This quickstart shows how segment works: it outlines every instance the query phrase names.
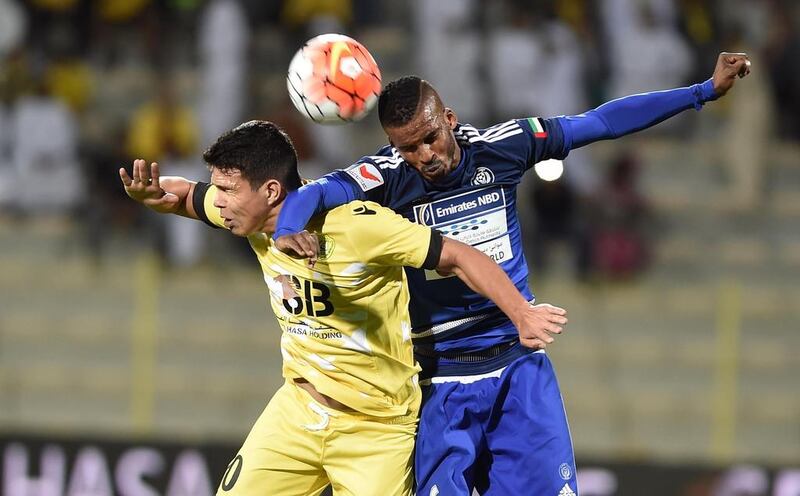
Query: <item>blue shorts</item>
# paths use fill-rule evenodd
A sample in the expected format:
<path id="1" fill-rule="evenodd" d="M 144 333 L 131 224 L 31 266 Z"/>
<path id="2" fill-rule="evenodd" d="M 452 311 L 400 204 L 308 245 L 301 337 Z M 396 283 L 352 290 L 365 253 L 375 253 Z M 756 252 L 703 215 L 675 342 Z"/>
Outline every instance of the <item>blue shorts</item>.
<path id="1" fill-rule="evenodd" d="M 474 487 L 483 496 L 497 495 L 574 496 L 577 492 L 574 456 L 566 415 L 552 364 L 544 352 L 524 353 L 502 369 L 469 377 L 432 377 L 430 385 L 423 386 L 423 403 L 420 419 L 415 458 L 417 496 L 470 496 Z"/>

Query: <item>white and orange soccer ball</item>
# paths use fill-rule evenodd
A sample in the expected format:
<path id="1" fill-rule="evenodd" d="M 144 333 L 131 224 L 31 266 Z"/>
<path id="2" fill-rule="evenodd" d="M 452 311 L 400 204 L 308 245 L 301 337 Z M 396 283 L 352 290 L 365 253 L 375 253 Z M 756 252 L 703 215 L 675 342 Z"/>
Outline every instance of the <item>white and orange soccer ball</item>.
<path id="1" fill-rule="evenodd" d="M 356 121 L 364 117 L 376 103 L 381 90 L 381 76 L 380 71 L 373 57 L 361 43 L 349 37 L 338 34 L 324 34 L 311 39 L 296 53 L 289 66 L 287 78 L 287 86 L 292 102 L 301 114 L 318 123 L 342 123 Z"/>

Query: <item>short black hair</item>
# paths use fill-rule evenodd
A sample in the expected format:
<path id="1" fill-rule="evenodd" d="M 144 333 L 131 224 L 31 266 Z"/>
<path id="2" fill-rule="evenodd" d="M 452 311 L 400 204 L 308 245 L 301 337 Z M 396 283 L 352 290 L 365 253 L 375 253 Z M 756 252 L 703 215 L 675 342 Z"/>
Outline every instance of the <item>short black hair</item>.
<path id="1" fill-rule="evenodd" d="M 297 154 L 289 136 L 279 127 L 272 122 L 257 120 L 253 120 L 240 125 L 220 136 L 203 154 L 204 161 L 211 167 L 224 171 L 238 170 L 250 184 L 253 190 L 257 189 L 269 179 L 276 179 L 289 191 L 297 189 L 302 185 L 297 166 Z"/>
<path id="2" fill-rule="evenodd" d="M 383 127 L 400 127 L 410 122 L 416 113 L 420 104 L 423 84 L 423 80 L 417 76 L 404 76 L 387 84 L 380 95 L 378 105 L 378 113 L 380 122 Z"/>

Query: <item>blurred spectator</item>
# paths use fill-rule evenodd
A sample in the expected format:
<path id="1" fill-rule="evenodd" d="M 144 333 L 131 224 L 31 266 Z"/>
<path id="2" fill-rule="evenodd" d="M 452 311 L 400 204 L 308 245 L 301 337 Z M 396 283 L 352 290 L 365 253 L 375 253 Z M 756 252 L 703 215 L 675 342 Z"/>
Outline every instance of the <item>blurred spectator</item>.
<path id="1" fill-rule="evenodd" d="M 66 105 L 52 97 L 45 81 L 39 80 L 33 95 L 23 97 L 16 101 L 11 119 L 12 161 L 14 165 L 14 203 L 25 212 L 34 213 L 41 212 L 68 213 L 77 207 L 85 189 L 77 154 L 78 128 L 76 118 Z"/>
<path id="2" fill-rule="evenodd" d="M 94 88 L 94 74 L 86 59 L 79 50 L 77 35 L 74 29 L 60 24 L 50 35 L 53 46 L 48 49 L 48 65 L 46 71 L 47 83 L 51 90 L 54 97 L 58 98 L 70 107 L 73 112 L 80 113 L 85 110 L 91 98 Z"/>
<path id="3" fill-rule="evenodd" d="M 247 52 L 250 34 L 244 11 L 240 3 L 235 0 L 213 0 L 207 4 L 200 20 L 198 35 L 200 60 L 200 95 L 198 112 L 201 131 L 201 144 L 203 148 L 209 144 L 218 136 L 237 125 L 242 119 L 243 108 L 246 97 Z"/>
<path id="4" fill-rule="evenodd" d="M 352 21 L 353 9 L 351 0 L 285 0 L 281 16 L 285 25 L 294 28 L 307 28 L 306 36 L 311 36 L 328 32 L 338 32 L 329 30 L 329 27 L 346 26 Z"/>
<path id="5" fill-rule="evenodd" d="M 488 107 L 487 88 L 482 78 L 481 65 L 483 59 L 482 38 L 477 26 L 480 13 L 478 0 L 453 0 L 443 1 L 411 0 L 414 33 L 416 38 L 415 53 L 417 60 L 416 66 L 421 77 L 429 81 L 436 87 L 442 98 L 451 108 L 458 109 L 459 120 L 480 126 L 487 116 Z"/>
<path id="6" fill-rule="evenodd" d="M 678 4 L 680 9 L 680 21 L 683 32 L 693 52 L 693 61 L 714 61 L 722 49 L 719 38 L 720 22 L 714 8 L 714 0 L 681 0 Z M 694 64 L 688 77 L 691 82 L 704 80 L 709 76 L 707 67 L 702 64 Z"/>
<path id="7" fill-rule="evenodd" d="M 779 137 L 787 139 L 800 140 L 800 68 L 797 63 L 797 55 L 800 51 L 800 30 L 798 26 L 800 22 L 800 8 L 794 3 L 789 3 L 785 5 L 780 2 L 775 2 L 771 18 L 769 22 L 770 29 L 765 48 L 765 57 L 769 73 L 775 105 L 780 111 L 776 128 Z"/>
<path id="8" fill-rule="evenodd" d="M 771 138 L 774 134 L 773 125 L 776 115 L 770 95 L 767 70 L 754 70 L 743 82 L 746 86 L 746 91 L 730 92 L 723 108 L 727 115 L 722 122 L 722 141 L 728 145 L 721 148 L 722 161 L 730 172 L 730 185 L 719 200 L 731 208 L 748 210 L 757 206 L 761 198 L 763 187 L 765 164 L 764 158 L 771 148 Z M 725 38 L 730 51 L 739 51 L 749 53 L 753 67 L 764 68 L 765 64 L 760 55 L 760 51 L 746 42 L 740 30 L 734 30 Z"/>
<path id="9" fill-rule="evenodd" d="M 638 189 L 638 180 L 639 164 L 634 155 L 628 154 L 619 157 L 613 164 L 593 208 L 594 213 L 592 243 L 592 265 L 596 274 L 602 277 L 614 279 L 624 279 L 637 275 L 646 267 L 649 260 L 649 251 L 647 231 L 649 219 L 649 210 L 647 202 Z"/>
<path id="10" fill-rule="evenodd" d="M 561 115 L 574 115 L 588 110 L 589 106 L 585 92 L 586 57 L 576 35 L 565 23 L 554 17 L 547 20 L 541 20 L 529 13 L 530 7 L 515 0 L 509 3 L 508 23 L 497 29 L 491 37 L 490 46 L 489 68 L 497 109 L 501 119 L 531 116 L 551 117 Z M 576 149 L 565 160 L 567 179 L 580 195 L 588 195 L 597 188 L 598 180 L 590 152 L 584 149 Z"/>
<path id="11" fill-rule="evenodd" d="M 676 28 L 674 7 L 671 1 L 651 0 L 640 2 L 633 0 L 605 0 L 601 5 L 604 30 L 609 46 L 609 59 L 612 70 L 608 97 L 615 98 L 637 93 L 670 88 L 682 85 L 690 74 L 693 61 L 689 47 Z"/>
<path id="12" fill-rule="evenodd" d="M 106 22 L 113 23 L 124 22 L 130 20 L 144 12 L 144 11 L 151 2 L 151 0 L 101 0 L 96 3 L 96 10 L 101 19 Z"/>
<path id="13" fill-rule="evenodd" d="M 127 141 L 127 147 L 130 157 L 138 158 L 145 157 L 155 161 L 167 158 L 184 157 L 195 154 L 198 143 L 198 130 L 194 114 L 191 109 L 177 99 L 173 86 L 174 82 L 167 76 L 162 75 L 157 85 L 157 96 L 151 101 L 144 104 L 136 111 L 131 119 Z"/>
<path id="14" fill-rule="evenodd" d="M 145 103 L 134 115 L 130 124 L 127 141 L 129 158 L 143 158 L 149 162 L 159 162 L 165 175 L 175 175 L 194 180 L 207 179 L 207 174 L 201 164 L 198 154 L 198 138 L 199 132 L 194 114 L 191 109 L 176 98 L 173 79 L 163 74 L 158 81 L 157 96 L 155 100 Z M 165 220 L 168 224 L 163 232 L 159 232 L 159 236 L 164 236 L 167 260 L 174 266 L 189 266 L 198 262 L 203 254 L 203 224 L 198 222 L 176 216 L 171 216 L 166 220 L 158 217 L 156 222 Z"/>
<path id="15" fill-rule="evenodd" d="M 25 12 L 15 0 L 0 0 L 0 61 L 4 60 L 5 56 L 21 43 L 25 35 L 27 27 L 27 17 Z"/>
<path id="16" fill-rule="evenodd" d="M 534 217 L 534 226 L 528 242 L 532 255 L 532 263 L 535 273 L 541 276 L 549 267 L 550 253 L 555 242 L 563 242 L 571 248 L 575 275 L 580 280 L 586 280 L 590 273 L 591 265 L 589 238 L 582 212 L 582 199 L 573 189 L 568 181 L 563 177 L 553 181 L 548 181 L 535 177 L 532 202 Z"/>

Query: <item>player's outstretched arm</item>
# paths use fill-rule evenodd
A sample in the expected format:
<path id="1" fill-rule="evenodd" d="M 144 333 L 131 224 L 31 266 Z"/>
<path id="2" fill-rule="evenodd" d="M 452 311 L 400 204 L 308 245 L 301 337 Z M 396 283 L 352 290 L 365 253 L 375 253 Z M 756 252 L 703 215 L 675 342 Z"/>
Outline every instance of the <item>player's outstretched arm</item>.
<path id="1" fill-rule="evenodd" d="M 712 101 L 726 94 L 733 86 L 737 78 L 742 78 L 750 73 L 750 62 L 746 53 L 723 53 L 719 55 L 714 72 L 711 78 L 703 83 L 687 87 L 628 96 L 611 101 L 582 114 L 557 118 L 562 128 L 568 149 L 573 149 L 601 140 L 617 138 L 655 125 L 685 110 L 692 108 L 699 110 L 707 102 Z"/>
<path id="2" fill-rule="evenodd" d="M 314 181 L 307 183 L 297 190 L 288 194 L 281 211 L 273 238 L 277 240 L 281 235 L 296 233 L 302 230 L 313 215 L 332 209 L 358 199 L 365 199 L 343 175 L 343 171 L 334 171 Z"/>
<path id="3" fill-rule="evenodd" d="M 133 161 L 132 174 L 128 174 L 124 168 L 120 168 L 119 175 L 126 192 L 129 197 L 155 211 L 161 213 L 171 213 L 191 218 L 199 219 L 191 204 L 191 199 L 195 183 L 184 178 L 175 176 L 169 176 L 161 177 L 158 164 L 154 162 L 148 166 L 145 160 L 139 159 Z"/>
<path id="4" fill-rule="evenodd" d="M 567 321 L 566 310 L 548 304 L 532 305 L 523 297 L 504 271 L 490 258 L 483 253 L 463 243 L 444 237 L 442 249 L 437 270 L 444 273 L 454 273 L 474 291 L 491 299 L 511 320 L 517 328 L 520 336 L 520 341 L 524 346 L 532 348 L 544 348 L 554 341 L 553 335 L 561 333 Z"/>
<path id="5" fill-rule="evenodd" d="M 335 208 L 358 198 L 358 193 L 348 181 L 338 171 L 326 175 L 315 181 L 311 182 L 288 194 L 281 210 L 273 237 L 276 247 L 281 251 L 293 256 L 309 258 L 309 264 L 313 266 L 317 258 L 319 249 L 318 240 L 316 236 L 303 229 L 313 215 Z"/>

